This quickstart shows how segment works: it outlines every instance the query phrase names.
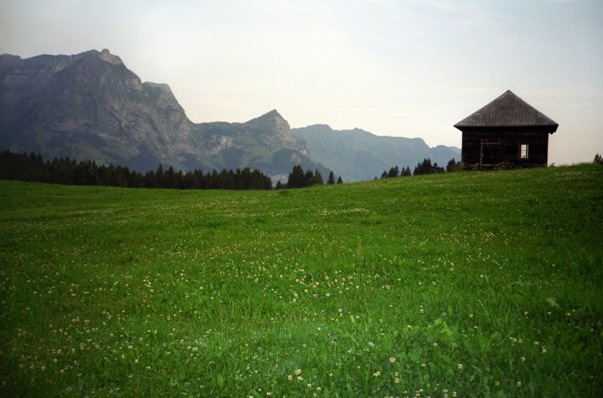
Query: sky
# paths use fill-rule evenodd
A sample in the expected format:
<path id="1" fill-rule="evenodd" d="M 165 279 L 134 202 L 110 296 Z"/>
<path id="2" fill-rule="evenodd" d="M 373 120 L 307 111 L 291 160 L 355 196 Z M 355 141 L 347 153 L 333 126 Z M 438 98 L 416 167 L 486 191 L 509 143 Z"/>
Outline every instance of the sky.
<path id="1" fill-rule="evenodd" d="M 93 49 L 109 49 L 145 82 L 168 83 L 189 118 L 195 122 L 244 122 L 276 109 L 294 128 L 325 123 L 338 130 L 360 128 L 378 135 L 424 138 L 428 145 L 461 146 L 461 132 L 452 126 L 509 89 L 560 125 L 549 141 L 549 163 L 566 164 L 592 161 L 596 153 L 603 154 L 603 0 L 448 0 L 79 0 L 0 0 L 0 52 L 26 58 L 42 54 L 74 54 Z"/>

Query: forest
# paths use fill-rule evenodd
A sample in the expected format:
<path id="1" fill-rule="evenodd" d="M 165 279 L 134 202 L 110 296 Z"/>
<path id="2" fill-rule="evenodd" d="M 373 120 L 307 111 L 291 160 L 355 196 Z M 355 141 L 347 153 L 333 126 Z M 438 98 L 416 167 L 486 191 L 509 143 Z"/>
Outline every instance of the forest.
<path id="1" fill-rule="evenodd" d="M 5 150 L 0 155 L 0 179 L 70 185 L 113 186 L 135 188 L 197 189 L 264 190 L 272 189 L 272 183 L 271 178 L 257 170 L 252 170 L 248 168 L 232 170 L 210 171 L 205 173 L 201 170 L 195 170 L 184 173 L 180 170 L 176 171 L 171 167 L 166 169 L 161 164 L 155 171 L 149 171 L 144 174 L 131 170 L 127 167 L 111 165 L 99 165 L 92 161 L 77 161 L 68 157 L 57 158 L 45 162 L 41 155 L 32 153 L 28 155 L 15 153 Z"/>
<path id="2" fill-rule="evenodd" d="M 433 174 L 456 171 L 460 170 L 460 162 L 458 162 L 454 159 L 450 159 L 447 164 L 446 168 L 440 166 L 436 163 L 432 163 L 431 159 L 427 158 L 417 164 L 412 173 L 409 165 L 400 169 L 398 166 L 391 167 L 389 171 L 385 169 L 381 175 L 381 179 L 399 177 Z"/>
<path id="3" fill-rule="evenodd" d="M 120 165 L 99 165 L 92 161 L 77 161 L 68 157 L 57 158 L 46 162 L 40 154 L 14 153 L 5 149 L 0 155 L 0 179 L 68 185 L 111 186 L 137 188 L 254 190 L 269 190 L 273 188 L 271 178 L 260 171 L 248 168 L 232 170 L 224 169 L 220 171 L 214 170 L 205 172 L 197 169 L 185 173 L 180 170 L 176 171 L 171 167 L 158 166 L 156 170 L 152 170 L 143 174 Z M 401 169 L 396 166 L 382 172 L 381 179 L 388 178 L 441 173 L 458 170 L 459 163 L 451 158 L 445 169 L 429 159 L 425 159 L 416 165 L 412 174 L 409 166 Z M 280 189 L 304 188 L 325 183 L 320 171 L 305 170 L 299 165 L 295 165 L 289 175 L 286 183 L 278 181 L 275 188 Z M 331 170 L 325 184 L 343 184 L 341 176 L 336 179 L 334 174 Z"/>

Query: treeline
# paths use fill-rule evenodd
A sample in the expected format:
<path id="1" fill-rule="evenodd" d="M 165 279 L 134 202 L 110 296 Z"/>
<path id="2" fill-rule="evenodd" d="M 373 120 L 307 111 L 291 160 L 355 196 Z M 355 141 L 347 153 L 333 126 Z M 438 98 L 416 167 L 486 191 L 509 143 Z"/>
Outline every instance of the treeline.
<path id="1" fill-rule="evenodd" d="M 214 171 L 205 173 L 199 169 L 185 173 L 181 171 L 176 171 L 171 167 L 166 169 L 161 165 L 154 171 L 150 171 L 144 174 L 130 170 L 126 167 L 110 165 L 98 165 L 93 161 L 76 161 L 67 157 L 45 162 L 40 154 L 17 154 L 6 150 L 0 154 L 0 179 L 50 183 L 68 185 L 93 185 L 138 188 L 200 189 L 263 190 L 273 189 L 271 178 L 256 170 L 246 169 Z"/>
<path id="2" fill-rule="evenodd" d="M 288 188 L 292 189 L 309 187 L 317 185 L 324 185 L 324 180 L 318 169 L 314 173 L 310 170 L 304 171 L 301 165 L 295 165 L 288 177 L 287 184 L 283 184 L 279 181 L 277 184 L 276 189 L 281 189 Z M 334 174 L 331 170 L 326 183 L 330 185 L 343 183 L 341 176 L 340 175 L 336 182 Z"/>
<path id="3" fill-rule="evenodd" d="M 412 174 L 409 165 L 405 168 L 399 169 L 397 165 L 388 170 L 384 170 L 380 179 L 399 177 L 433 174 L 456 171 L 460 169 L 460 162 L 458 162 L 454 159 L 449 160 L 445 169 L 437 164 L 437 162 L 432 163 L 431 159 L 425 159 L 416 165 Z"/>

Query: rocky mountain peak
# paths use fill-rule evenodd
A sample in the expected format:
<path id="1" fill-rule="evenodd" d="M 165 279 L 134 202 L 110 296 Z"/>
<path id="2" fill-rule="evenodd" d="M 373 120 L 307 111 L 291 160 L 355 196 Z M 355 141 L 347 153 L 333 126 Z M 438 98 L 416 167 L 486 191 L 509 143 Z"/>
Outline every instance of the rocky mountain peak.
<path id="1" fill-rule="evenodd" d="M 104 61 L 115 65 L 119 64 L 123 64 L 123 63 L 119 56 L 114 55 L 110 53 L 111 52 L 107 49 L 103 49 L 99 54 L 99 58 Z"/>
<path id="2" fill-rule="evenodd" d="M 269 112 L 261 116 L 262 117 L 280 118 L 282 118 L 282 117 L 275 108 Z"/>
<path id="3" fill-rule="evenodd" d="M 247 124 L 262 123 L 270 123 L 284 121 L 286 122 L 284 118 L 280 115 L 276 109 L 274 109 L 262 115 L 249 121 L 245 123 Z"/>
<path id="4" fill-rule="evenodd" d="M 72 64 L 83 59 L 92 60 L 98 60 L 106 62 L 113 65 L 123 65 L 123 62 L 119 56 L 112 54 L 108 49 L 104 49 L 99 52 L 98 50 L 90 50 L 79 54 L 69 55 L 50 56 L 54 58 L 60 57 L 64 59 L 66 64 Z"/>
<path id="5" fill-rule="evenodd" d="M 295 138 L 291 133 L 291 129 L 289 123 L 280 115 L 276 109 L 275 109 L 259 117 L 246 122 L 244 125 L 252 129 L 255 135 L 263 137 L 263 139 L 271 141 L 277 141 L 283 144 L 289 144 L 294 145 L 298 143 Z"/>

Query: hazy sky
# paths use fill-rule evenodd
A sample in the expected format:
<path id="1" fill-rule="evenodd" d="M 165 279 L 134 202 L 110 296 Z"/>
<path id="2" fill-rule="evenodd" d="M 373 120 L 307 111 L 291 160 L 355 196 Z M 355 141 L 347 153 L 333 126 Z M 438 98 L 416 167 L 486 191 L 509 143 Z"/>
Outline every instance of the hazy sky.
<path id="1" fill-rule="evenodd" d="M 603 0 L 502 0 L 486 1 L 394 0 L 300 0 L 0 0 L 0 52 L 29 57 L 41 54 L 72 54 L 106 47 L 144 80 L 169 84 L 186 113 L 195 122 L 223 121 L 243 122 L 275 109 L 295 128 L 323 122 L 335 129 L 361 128 L 378 135 L 421 137 L 432 147 L 439 144 L 461 146 L 461 133 L 453 125 L 509 89 L 561 125 L 550 141 L 549 160 L 558 164 L 591 161 L 597 152 L 603 154 Z"/>

